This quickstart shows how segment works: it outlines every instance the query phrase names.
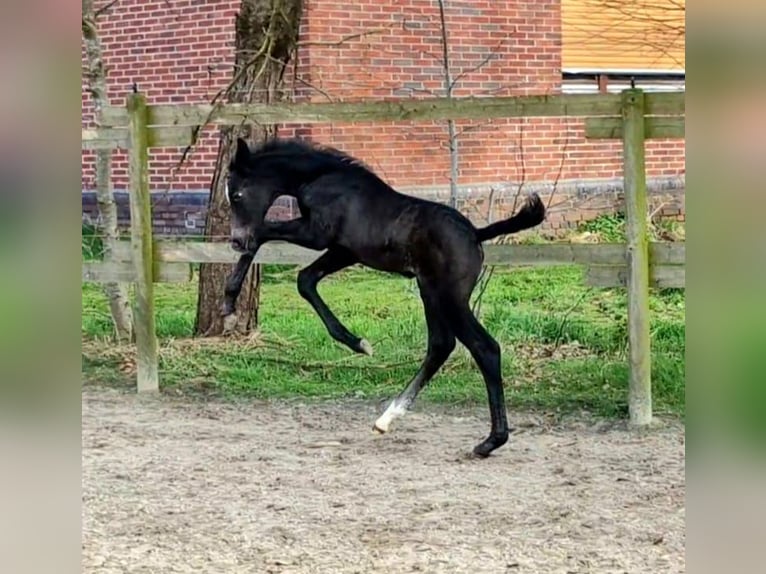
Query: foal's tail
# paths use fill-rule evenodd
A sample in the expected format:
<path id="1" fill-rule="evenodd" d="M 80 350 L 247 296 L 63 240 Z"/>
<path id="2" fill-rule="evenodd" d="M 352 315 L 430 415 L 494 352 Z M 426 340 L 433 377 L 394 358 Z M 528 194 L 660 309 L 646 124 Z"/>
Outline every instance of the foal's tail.
<path id="1" fill-rule="evenodd" d="M 541 199 L 537 193 L 532 193 L 518 212 L 510 218 L 491 224 L 483 228 L 477 229 L 477 237 L 480 243 L 501 235 L 510 234 L 518 232 L 539 225 L 545 219 L 546 213 L 545 207 Z"/>

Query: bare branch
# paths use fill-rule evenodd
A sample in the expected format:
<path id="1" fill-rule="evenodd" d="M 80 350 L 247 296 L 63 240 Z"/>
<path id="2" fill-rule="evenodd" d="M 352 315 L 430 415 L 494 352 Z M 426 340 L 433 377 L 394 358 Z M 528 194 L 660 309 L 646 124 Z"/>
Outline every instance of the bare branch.
<path id="1" fill-rule="evenodd" d="M 490 193 L 488 203 L 487 214 L 486 219 L 488 225 L 493 223 L 494 219 L 494 205 L 495 195 L 497 190 L 494 186 L 490 189 Z"/>
<path id="2" fill-rule="evenodd" d="M 328 47 L 339 47 L 350 41 L 363 38 L 374 35 L 384 33 L 395 27 L 398 23 L 393 21 L 391 24 L 385 27 L 377 28 L 345 36 L 335 41 L 312 41 L 298 42 L 297 47 L 323 46 Z"/>
<path id="3" fill-rule="evenodd" d="M 118 0 L 113 0 L 107 4 L 96 10 L 95 11 L 93 15 L 94 19 L 96 19 L 120 1 Z"/>
<path id="4" fill-rule="evenodd" d="M 166 187 L 165 194 L 169 192 L 176 175 L 183 166 L 189 155 L 198 142 L 201 131 L 210 124 L 211 119 L 223 103 L 222 99 L 232 94 L 236 86 L 260 58 L 264 60 L 254 79 L 257 79 L 263 74 L 268 62 L 280 62 L 271 56 L 270 50 L 273 45 L 274 27 L 276 23 L 276 8 L 270 19 L 268 29 L 264 30 L 264 43 L 256 50 L 252 51 L 252 56 L 243 64 L 239 68 L 225 87 L 221 88 L 210 100 L 211 110 L 201 125 L 192 127 L 192 138 L 190 144 L 185 147 L 179 160 L 171 170 L 170 179 Z M 396 26 L 398 22 L 393 22 L 391 25 L 348 35 L 334 41 L 317 41 L 297 42 L 295 52 L 299 47 L 316 46 L 339 47 L 350 41 L 386 32 Z M 294 80 L 320 93 L 329 101 L 333 101 L 332 96 L 324 90 L 298 76 L 296 67 L 294 73 Z M 254 90 L 255 82 L 251 82 L 250 90 Z M 244 54 L 248 52 L 240 49 L 237 53 Z"/>
<path id="5" fill-rule="evenodd" d="M 448 140 L 450 159 L 450 175 L 449 179 L 450 187 L 450 205 L 453 209 L 457 207 L 457 181 L 459 174 L 459 168 L 458 143 L 456 133 L 455 123 L 453 119 L 447 119 Z M 444 4 L 444 0 L 438 0 L 440 17 L 442 48 L 445 96 L 451 99 L 454 85 L 451 78 L 451 72 L 449 56 L 449 47 Z"/>
<path id="6" fill-rule="evenodd" d="M 85 46 L 87 67 L 84 74 L 87 81 L 87 91 L 92 95 L 93 111 L 93 120 L 96 126 L 101 125 L 103 107 L 108 104 L 106 68 L 104 64 L 101 44 L 96 24 L 96 19 L 92 0 L 82 0 L 82 36 Z M 116 204 L 114 200 L 111 176 L 112 155 L 111 150 L 97 150 L 96 155 L 95 175 L 96 183 L 95 188 L 99 215 L 98 228 L 103 234 L 104 260 L 111 259 L 115 244 L 119 239 L 119 231 Z M 133 337 L 133 319 L 126 286 L 118 283 L 107 283 L 103 286 L 109 305 L 116 338 L 122 341 L 131 341 Z"/>
<path id="7" fill-rule="evenodd" d="M 465 134 L 485 128 L 494 124 L 490 119 L 486 121 L 481 123 L 475 124 L 471 124 L 467 126 L 456 132 L 456 137 L 460 137 Z"/>
<path id="8" fill-rule="evenodd" d="M 518 149 L 520 157 L 521 167 L 521 180 L 513 201 L 512 212 L 515 212 L 518 200 L 519 197 L 526 182 L 526 175 L 527 177 L 524 148 L 524 127 L 526 126 L 527 118 L 523 118 L 520 123 L 519 138 L 519 145 Z"/>
<path id="9" fill-rule="evenodd" d="M 323 96 L 330 102 L 334 102 L 335 100 L 328 92 L 317 86 L 298 76 L 294 76 L 294 80 L 311 89 L 319 93 Z"/>
<path id="10" fill-rule="evenodd" d="M 451 77 L 451 73 L 449 57 L 449 47 L 444 4 L 444 0 L 438 0 L 438 3 L 440 14 L 442 54 L 442 62 L 444 74 L 444 81 L 446 93 L 446 97 L 451 97 L 452 93 L 453 83 Z"/>
<path id="11" fill-rule="evenodd" d="M 583 291 L 580 296 L 570 308 L 566 310 L 557 330 L 557 333 L 554 339 L 553 348 L 548 351 L 549 355 L 552 355 L 559 348 L 564 328 L 572 312 L 579 307 L 585 297 L 588 293 L 588 291 Z"/>
<path id="12" fill-rule="evenodd" d="M 610 44 L 619 45 L 623 48 L 634 47 L 639 49 L 649 48 L 679 64 L 683 63 L 673 52 L 683 51 L 682 47 L 685 36 L 685 5 L 678 0 L 586 0 L 590 9 L 609 13 L 609 25 L 600 26 L 597 31 L 586 25 L 589 40 L 598 39 Z"/>
<path id="13" fill-rule="evenodd" d="M 193 127 L 191 141 L 184 149 L 179 160 L 171 170 L 170 176 L 163 196 L 169 193 L 176 175 L 197 143 L 201 130 L 209 124 L 212 117 L 222 105 L 220 101 L 223 96 L 227 95 L 257 61 L 261 57 L 268 52 L 273 43 L 273 34 L 276 23 L 276 6 L 269 20 L 269 26 L 264 32 L 264 41 L 258 50 L 234 75 L 229 83 L 215 94 L 210 103 L 212 107 L 202 124 Z M 255 77 L 255 81 L 262 76 L 268 60 L 264 59 L 263 63 Z"/>
<path id="14" fill-rule="evenodd" d="M 512 33 L 509 33 L 508 35 L 499 41 L 497 45 L 477 64 L 467 69 L 462 71 L 456 76 L 452 82 L 452 88 L 466 76 L 481 69 L 496 57 L 504 43 L 511 37 Z"/>
<path id="15" fill-rule="evenodd" d="M 566 135 L 563 147 L 561 153 L 561 161 L 558 168 L 557 174 L 554 180 L 553 187 L 551 194 L 548 201 L 547 209 L 549 209 L 557 190 L 561 175 L 563 171 L 563 166 L 566 159 L 568 149 L 569 141 L 569 131 L 568 126 L 565 125 L 565 129 L 564 130 Z"/>
<path id="16" fill-rule="evenodd" d="M 477 285 L 479 285 L 479 290 L 472 305 L 472 312 L 478 317 L 480 316 L 482 303 L 484 294 L 494 273 L 495 266 L 483 266 L 477 281 Z M 494 219 L 493 214 L 494 201 L 496 190 L 493 186 L 490 191 L 486 220 L 487 225 L 492 224 Z"/>

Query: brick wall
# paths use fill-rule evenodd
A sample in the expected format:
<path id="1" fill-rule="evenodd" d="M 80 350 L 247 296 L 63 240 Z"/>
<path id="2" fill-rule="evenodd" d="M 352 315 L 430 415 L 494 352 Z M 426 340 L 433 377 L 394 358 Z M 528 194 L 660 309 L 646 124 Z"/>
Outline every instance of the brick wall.
<path id="1" fill-rule="evenodd" d="M 425 97 L 444 94 L 438 3 L 434 0 L 359 0 L 353 3 L 330 0 L 306 0 L 299 62 L 289 78 L 297 101 L 350 101 Z M 475 122 L 459 121 L 461 205 L 478 221 L 484 217 L 475 205 L 486 204 L 491 193 L 494 217 L 505 215 L 520 189 L 538 188 L 554 207 L 547 227 L 555 230 L 619 207 L 618 189 L 621 172 L 621 144 L 613 141 L 585 141 L 582 119 L 531 118 Z M 233 21 L 239 0 L 121 0 L 99 20 L 109 78 L 111 102 L 121 106 L 134 81 L 152 103 L 198 103 L 208 100 L 227 84 L 232 72 Z M 489 0 L 447 0 L 446 8 L 453 79 L 460 77 L 453 94 L 482 96 L 557 93 L 561 83 L 561 30 L 559 1 L 539 0 L 496 2 Z M 437 122 L 328 124 L 282 127 L 282 135 L 297 135 L 339 147 L 361 158 L 398 189 L 439 198 L 445 197 L 449 168 L 445 124 Z M 204 203 L 216 156 L 216 131 L 209 128 L 183 168 L 175 170 L 181 149 L 152 149 L 150 187 L 157 193 L 155 216 L 158 232 L 200 233 L 199 222 L 204 221 Z M 683 214 L 683 193 L 677 177 L 684 172 L 684 142 L 675 140 L 653 140 L 647 143 L 647 172 L 665 213 Z M 125 153 L 116 152 L 114 180 L 117 190 L 126 188 L 127 168 Z M 83 151 L 82 182 L 84 191 L 94 188 L 93 154 Z M 91 102 L 83 84 L 83 125 L 92 125 Z M 90 193 L 83 194 L 83 211 L 94 215 Z M 275 217 L 291 215 L 283 205 L 272 212 Z"/>

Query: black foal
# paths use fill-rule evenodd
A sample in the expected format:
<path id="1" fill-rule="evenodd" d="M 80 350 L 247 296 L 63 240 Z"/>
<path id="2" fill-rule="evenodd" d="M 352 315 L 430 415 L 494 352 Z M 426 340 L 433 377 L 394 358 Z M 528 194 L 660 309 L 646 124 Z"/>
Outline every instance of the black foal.
<path id="1" fill-rule="evenodd" d="M 314 146 L 299 140 L 271 140 L 252 151 L 241 138 L 229 167 L 228 194 L 232 218 L 232 247 L 243 254 L 226 283 L 223 314 L 232 314 L 241 285 L 259 247 L 267 241 L 285 241 L 325 253 L 298 274 L 298 290 L 316 312 L 333 338 L 358 353 L 372 354 L 370 343 L 347 330 L 316 292 L 320 279 L 357 263 L 417 280 L 428 329 L 427 354 L 417 374 L 375 422 L 374 429 L 386 433 L 392 421 L 404 413 L 449 357 L 458 340 L 467 347 L 481 371 L 487 388 L 491 419 L 490 435 L 473 449 L 476 454 L 484 457 L 507 441 L 509 433 L 501 373 L 500 347 L 471 312 L 469 301 L 483 264 L 482 242 L 536 226 L 545 219 L 545 207 L 537 194 L 531 195 L 515 216 L 479 229 L 457 211 L 447 206 L 399 193 L 386 184 L 361 162 L 335 149 Z M 279 195 L 295 196 L 302 216 L 285 222 L 264 222 L 265 213 Z"/>

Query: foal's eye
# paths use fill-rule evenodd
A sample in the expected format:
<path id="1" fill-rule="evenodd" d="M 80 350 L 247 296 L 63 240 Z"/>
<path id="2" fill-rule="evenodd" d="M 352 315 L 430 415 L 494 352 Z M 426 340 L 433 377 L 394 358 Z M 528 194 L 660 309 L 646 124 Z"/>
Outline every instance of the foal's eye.
<path id="1" fill-rule="evenodd" d="M 231 194 L 231 200 L 234 202 L 240 201 L 242 198 L 242 192 L 238 191 L 236 191 Z"/>

